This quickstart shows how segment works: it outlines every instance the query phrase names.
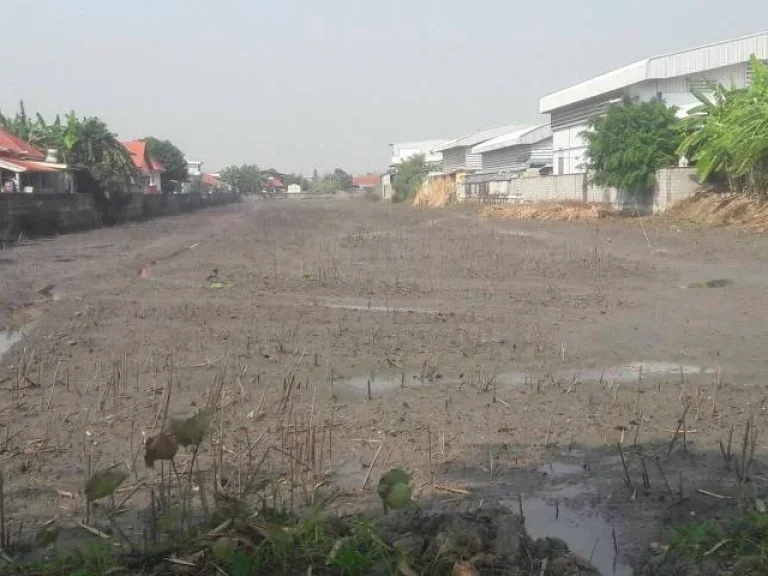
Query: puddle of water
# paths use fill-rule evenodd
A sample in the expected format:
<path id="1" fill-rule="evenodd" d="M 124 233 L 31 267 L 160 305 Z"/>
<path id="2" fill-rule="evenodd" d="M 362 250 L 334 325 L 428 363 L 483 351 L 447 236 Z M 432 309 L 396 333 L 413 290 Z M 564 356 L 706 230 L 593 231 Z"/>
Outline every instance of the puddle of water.
<path id="1" fill-rule="evenodd" d="M 415 382 L 420 385 L 422 384 L 417 375 L 409 374 L 401 375 L 378 375 L 377 374 L 349 378 L 334 382 L 334 386 L 339 385 L 353 392 L 358 396 L 367 397 L 370 381 L 370 390 L 372 399 L 388 395 L 402 388 L 408 388 Z M 425 379 L 423 383 L 429 383 Z"/>
<path id="2" fill-rule="evenodd" d="M 0 331 L 0 360 L 9 351 L 11 347 L 23 337 L 23 333 L 20 331 L 9 332 L 7 331 Z"/>
<path id="3" fill-rule="evenodd" d="M 643 378 L 658 378 L 668 376 L 679 376 L 682 370 L 684 376 L 708 374 L 715 374 L 715 370 L 711 368 L 703 368 L 699 366 L 682 364 L 672 362 L 642 361 L 615 367 L 563 370 L 553 374 L 554 380 L 572 380 L 574 377 L 582 382 L 604 382 L 629 383 L 636 382 L 641 370 Z M 512 388 L 522 388 L 534 383 L 538 380 L 528 373 L 517 371 L 501 372 L 497 377 L 497 384 Z"/>
<path id="4" fill-rule="evenodd" d="M 711 374 L 716 372 L 712 369 L 704 369 L 699 366 L 682 364 L 670 362 L 646 361 L 642 362 L 634 362 L 626 365 L 601 369 L 590 369 L 573 371 L 569 373 L 584 381 L 599 381 L 602 377 L 602 381 L 627 382 L 635 382 L 640 374 L 641 368 L 643 377 L 655 378 L 672 375 L 680 375 L 681 371 L 686 376 L 690 375 Z"/>
<path id="5" fill-rule="evenodd" d="M 561 477 L 584 474 L 584 466 L 554 461 L 540 467 L 537 472 L 555 477 Z"/>
<path id="6" fill-rule="evenodd" d="M 531 375 L 525 372 L 515 371 L 511 371 L 507 372 L 504 372 L 498 375 L 496 379 L 497 383 L 502 386 L 514 388 L 521 388 L 526 387 L 529 383 L 533 382 Z"/>
<path id="7" fill-rule="evenodd" d="M 539 498 L 523 498 L 523 510 L 526 530 L 533 539 L 550 537 L 557 538 L 566 542 L 571 551 L 586 559 L 590 559 L 593 566 L 604 576 L 632 576 L 631 566 L 617 562 L 614 569 L 613 527 L 594 511 L 589 509 L 575 510 L 563 506 L 559 506 Z M 507 501 L 502 504 L 518 512 L 518 501 Z"/>

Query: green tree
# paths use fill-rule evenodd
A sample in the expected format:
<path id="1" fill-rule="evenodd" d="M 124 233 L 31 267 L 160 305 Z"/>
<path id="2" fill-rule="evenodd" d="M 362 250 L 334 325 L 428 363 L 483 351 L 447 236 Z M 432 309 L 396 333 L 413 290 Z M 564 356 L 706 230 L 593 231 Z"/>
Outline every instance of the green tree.
<path id="1" fill-rule="evenodd" d="M 337 190 L 346 190 L 352 187 L 352 176 L 340 168 L 336 168 L 332 175 L 332 179 Z"/>
<path id="2" fill-rule="evenodd" d="M 252 164 L 244 164 L 240 166 L 230 166 L 221 170 L 220 174 L 223 181 L 236 189 L 240 194 L 262 194 L 266 183 L 267 174 L 259 169 L 258 165 Z"/>
<path id="3" fill-rule="evenodd" d="M 393 199 L 394 202 L 402 202 L 411 199 L 415 196 L 425 179 L 428 173 L 428 167 L 426 163 L 424 155 L 416 155 L 404 161 L 398 166 L 393 185 L 394 190 Z"/>
<path id="4" fill-rule="evenodd" d="M 657 100 L 641 103 L 625 98 L 621 104 L 609 107 L 606 113 L 590 121 L 589 129 L 582 134 L 587 142 L 587 167 L 595 184 L 608 187 L 614 187 L 627 192 L 637 194 L 649 191 L 654 186 L 656 170 L 677 165 L 678 159 L 677 151 L 682 138 L 681 124 L 676 115 L 676 108 L 667 106 L 663 101 Z"/>
<path id="5" fill-rule="evenodd" d="M 702 105 L 690 111 L 685 123 L 687 134 L 678 151 L 695 163 L 700 176 L 704 180 L 715 174 L 723 175 L 734 190 L 753 194 L 762 198 L 768 197 L 768 70 L 753 54 L 751 63 L 753 71 L 752 83 L 745 89 L 728 89 L 717 85 L 711 98 L 696 94 Z"/>
<path id="6" fill-rule="evenodd" d="M 291 173 L 284 176 L 284 181 L 286 186 L 294 184 L 298 184 L 304 191 L 309 190 L 311 185 L 310 181 L 305 178 L 300 174 L 295 174 Z"/>
<path id="7" fill-rule="evenodd" d="M 161 175 L 162 191 L 167 193 L 174 191 L 174 186 L 172 181 L 183 182 L 187 180 L 188 176 L 188 171 L 184 153 L 169 140 L 163 140 L 153 137 L 144 138 L 150 154 L 164 166 L 165 172 Z"/>

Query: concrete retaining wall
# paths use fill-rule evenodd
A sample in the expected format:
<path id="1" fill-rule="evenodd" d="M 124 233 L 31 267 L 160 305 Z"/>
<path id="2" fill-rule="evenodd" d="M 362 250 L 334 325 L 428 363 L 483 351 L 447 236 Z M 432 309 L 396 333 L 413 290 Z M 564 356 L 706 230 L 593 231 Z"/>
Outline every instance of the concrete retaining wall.
<path id="1" fill-rule="evenodd" d="M 675 203 L 694 194 L 701 187 L 694 168 L 672 168 L 660 170 L 657 174 L 657 182 L 653 193 L 644 198 L 637 198 L 633 195 L 613 188 L 605 188 L 593 185 L 585 174 L 575 174 L 556 176 L 526 176 L 518 178 L 499 175 L 499 179 L 473 184 L 471 175 L 467 181 L 458 186 L 457 196 L 460 201 L 470 201 L 499 204 L 573 201 L 609 204 L 622 211 L 644 215 L 664 212 Z"/>
<path id="2" fill-rule="evenodd" d="M 15 240 L 21 235 L 45 235 L 92 228 L 100 225 L 101 220 L 92 196 L 87 194 L 53 194 L 35 193 L 33 194 L 0 194 L 0 240 L 5 241 Z"/>
<path id="3" fill-rule="evenodd" d="M 91 229 L 102 225 L 102 216 L 91 194 L 0 194 L 0 240 L 5 242 L 17 239 L 21 233 L 28 236 L 49 235 Z M 240 201 L 241 197 L 235 194 L 225 194 L 205 195 L 199 194 L 177 195 L 152 195 L 132 194 L 122 205 L 109 208 L 106 220 L 113 223 L 126 222 L 172 215 Z"/>

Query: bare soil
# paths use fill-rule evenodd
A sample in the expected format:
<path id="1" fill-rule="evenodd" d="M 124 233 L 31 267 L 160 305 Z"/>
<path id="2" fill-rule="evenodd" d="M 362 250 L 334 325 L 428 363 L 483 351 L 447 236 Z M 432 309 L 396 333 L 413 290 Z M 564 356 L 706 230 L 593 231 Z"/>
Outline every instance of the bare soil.
<path id="1" fill-rule="evenodd" d="M 214 380 L 224 381 L 220 430 L 223 452 L 233 457 L 227 477 L 235 483 L 240 462 L 274 448 L 265 465 L 279 473 L 296 456 L 294 440 L 308 427 L 317 483 L 343 490 L 339 513 L 369 508 L 376 504 L 375 485 L 381 472 L 400 465 L 414 472 L 418 497 L 436 506 L 457 505 L 474 510 L 492 502 L 522 511 L 533 537 L 556 535 L 606 573 L 629 574 L 628 566 L 647 556 L 666 523 L 716 514 L 751 497 L 763 487 L 765 440 L 759 435 L 748 483 L 738 483 L 735 472 L 726 470 L 718 444 L 734 425 L 733 450 L 741 459 L 744 424 L 752 416 L 759 432 L 766 425 L 768 238 L 731 230 L 679 228 L 669 221 L 608 219 L 588 223 L 516 222 L 480 218 L 475 211 L 456 209 L 433 211 L 357 201 L 257 201 L 138 224 L 23 243 L 0 252 L 0 330 L 23 327 L 23 339 L 0 333 L 10 349 L 0 359 L 0 464 L 5 474 L 6 518 L 26 535 L 54 516 L 73 525 L 85 515 L 82 489 L 88 469 L 120 464 L 131 473 L 131 485 L 155 482 L 158 472 L 146 469 L 139 453 L 145 436 L 158 432 L 162 396 L 171 381 L 170 415 L 187 415 L 205 403 Z M 643 462 L 650 487 L 643 487 Z"/>

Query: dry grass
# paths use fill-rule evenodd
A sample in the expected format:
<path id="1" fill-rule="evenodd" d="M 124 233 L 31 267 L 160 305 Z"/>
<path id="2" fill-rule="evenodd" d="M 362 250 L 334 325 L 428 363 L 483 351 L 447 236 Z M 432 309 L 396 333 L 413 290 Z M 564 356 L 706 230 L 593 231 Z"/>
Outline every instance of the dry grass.
<path id="1" fill-rule="evenodd" d="M 426 180 L 417 193 L 413 201 L 413 206 L 422 207 L 444 207 L 453 203 L 456 198 L 456 188 L 455 183 L 443 178 Z"/>
<path id="2" fill-rule="evenodd" d="M 735 226 L 761 232 L 768 231 L 768 203 L 741 194 L 728 194 L 700 193 L 675 205 L 669 210 L 669 214 L 672 218 L 696 223 L 723 226 Z"/>
<path id="3" fill-rule="evenodd" d="M 561 202 L 559 203 L 546 203 L 524 204 L 504 206 L 489 206 L 483 209 L 481 213 L 483 217 L 493 217 L 512 220 L 568 221 L 591 221 L 606 217 L 614 214 L 614 210 L 603 204 L 575 202 Z"/>

